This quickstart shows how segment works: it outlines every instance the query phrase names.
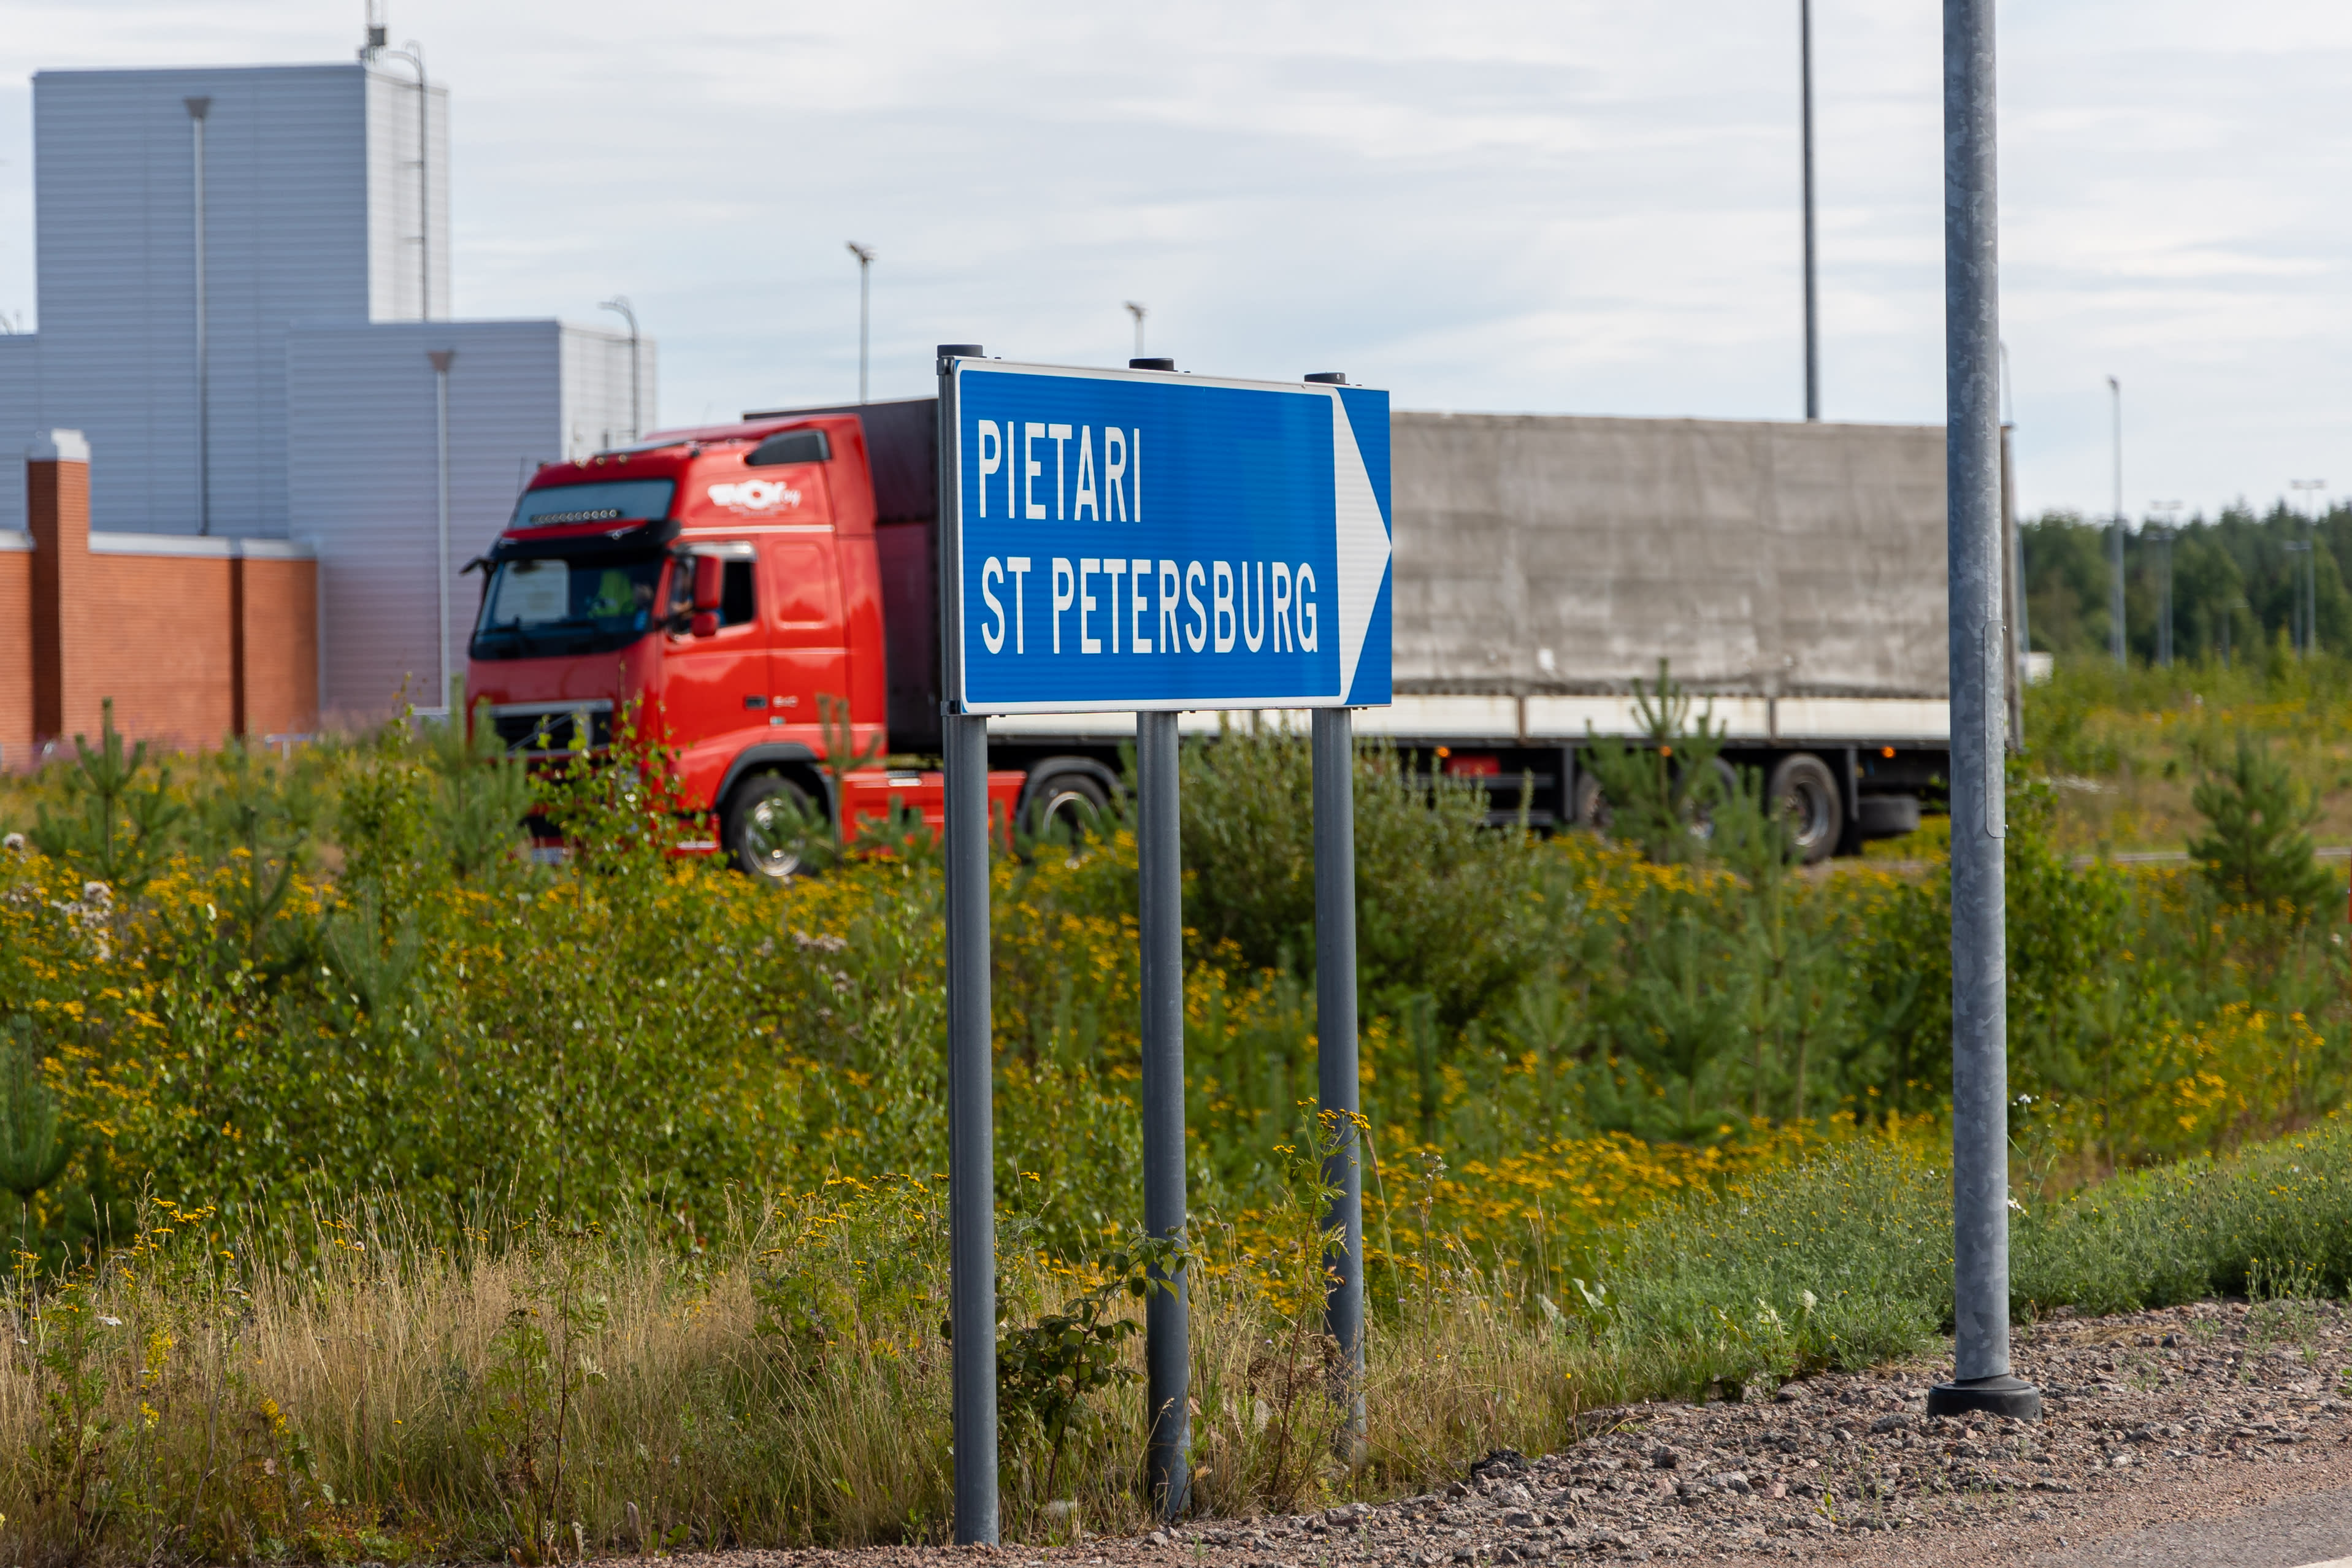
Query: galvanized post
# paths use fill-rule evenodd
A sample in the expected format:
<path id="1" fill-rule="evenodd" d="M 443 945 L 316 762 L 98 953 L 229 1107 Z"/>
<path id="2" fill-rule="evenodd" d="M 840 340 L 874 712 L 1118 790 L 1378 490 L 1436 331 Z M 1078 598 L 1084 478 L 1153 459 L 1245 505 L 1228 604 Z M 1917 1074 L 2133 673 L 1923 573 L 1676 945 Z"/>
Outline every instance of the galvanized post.
<path id="1" fill-rule="evenodd" d="M 2011 1374 L 2008 1308 L 2003 747 L 2005 634 L 2000 610 L 2000 570 L 1994 0 L 1944 0 L 1948 392 L 1948 522 L 1951 735 L 1953 1042 L 1956 1364 L 1954 1379 L 1930 1390 L 1929 1413 L 1987 1411 L 2029 1419 L 2040 1415 L 2039 1391 Z"/>
<path id="2" fill-rule="evenodd" d="M 1815 217 L 1814 147 L 1811 0 L 1800 0 L 1802 188 L 1805 392 L 1805 419 L 1816 423 L 1821 418 L 1817 300 L 1817 263 Z"/>
<path id="3" fill-rule="evenodd" d="M 1145 1226 L 1152 1237 L 1174 1236 L 1187 1225 L 1185 1149 L 1184 998 L 1177 715 L 1171 711 L 1138 714 L 1139 925 L 1141 975 L 1140 1095 L 1143 1141 Z M 1146 1304 L 1149 1418 L 1147 1483 L 1155 1510 L 1164 1518 L 1178 1518 L 1189 1502 L 1189 1339 L 1187 1282 L 1181 1270 L 1172 1281 L 1174 1294 L 1156 1290 Z"/>
<path id="4" fill-rule="evenodd" d="M 1312 742 L 1319 1110 L 1335 1142 L 1324 1166 L 1324 1180 L 1338 1193 L 1327 1223 L 1339 1237 L 1325 1260 L 1333 1280 L 1327 1292 L 1326 1330 L 1341 1348 L 1342 1398 L 1349 1414 L 1340 1437 L 1345 1457 L 1353 1461 L 1365 1434 L 1362 1177 L 1358 1123 L 1360 1101 L 1352 796 L 1353 769 L 1351 714 L 1341 707 L 1313 712 Z"/>
<path id="5" fill-rule="evenodd" d="M 994 1545 L 999 1541 L 992 1136 L 992 1040 L 990 964 L 990 840 L 986 719 L 959 711 L 961 627 L 957 595 L 960 503 L 954 452 L 957 432 L 953 360 L 981 355 L 977 345 L 941 345 L 939 350 L 939 509 L 942 668 L 949 1092 L 950 1103 L 950 1311 L 955 1541 Z"/>

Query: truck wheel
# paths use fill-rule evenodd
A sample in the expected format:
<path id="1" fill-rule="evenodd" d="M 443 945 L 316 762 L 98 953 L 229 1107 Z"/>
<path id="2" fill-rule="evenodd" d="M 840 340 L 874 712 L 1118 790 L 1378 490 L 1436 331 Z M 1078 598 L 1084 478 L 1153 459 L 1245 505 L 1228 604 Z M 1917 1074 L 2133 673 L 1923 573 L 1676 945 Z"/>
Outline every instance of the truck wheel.
<path id="1" fill-rule="evenodd" d="M 1709 769 L 1713 779 L 1712 791 L 1695 787 L 1692 792 L 1690 831 L 1693 837 L 1702 841 L 1711 841 L 1714 830 L 1713 814 L 1724 803 L 1738 796 L 1740 787 L 1738 772 L 1727 759 L 1718 756 L 1712 759 Z"/>
<path id="2" fill-rule="evenodd" d="M 1105 833 L 1108 813 L 1108 796 L 1099 780 L 1083 772 L 1065 771 L 1047 776 L 1034 787 L 1026 814 L 1026 831 L 1037 840 L 1058 840 L 1072 846 L 1096 840 Z"/>
<path id="3" fill-rule="evenodd" d="M 1581 771 L 1577 775 L 1572 807 L 1572 820 L 1575 825 L 1605 837 L 1608 831 L 1611 815 L 1608 803 L 1600 780 L 1589 771 Z"/>
<path id="4" fill-rule="evenodd" d="M 1859 802 L 1858 835 L 1865 841 L 1903 836 L 1917 831 L 1920 821 L 1920 803 L 1916 796 L 1877 795 L 1862 797 Z"/>
<path id="5" fill-rule="evenodd" d="M 1826 859 L 1834 852 L 1842 833 L 1842 799 L 1832 771 L 1820 758 L 1809 753 L 1794 753 L 1784 758 L 1774 767 L 1768 784 L 1768 800 L 1787 826 L 1802 862 L 1811 865 Z"/>
<path id="6" fill-rule="evenodd" d="M 779 773 L 761 772 L 743 781 L 735 790 L 722 817 L 723 844 L 737 868 L 756 878 L 780 885 L 808 865 L 810 835 L 823 831 L 824 818 L 797 784 Z"/>

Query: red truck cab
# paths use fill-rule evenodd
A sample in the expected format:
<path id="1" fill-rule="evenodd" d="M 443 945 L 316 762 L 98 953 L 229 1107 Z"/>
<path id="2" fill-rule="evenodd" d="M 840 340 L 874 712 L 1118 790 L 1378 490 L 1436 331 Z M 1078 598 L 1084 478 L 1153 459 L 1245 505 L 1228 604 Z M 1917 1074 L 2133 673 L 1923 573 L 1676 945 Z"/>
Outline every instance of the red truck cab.
<path id="1" fill-rule="evenodd" d="M 631 447 L 541 468 L 519 499 L 514 516 L 486 557 L 482 599 L 468 653 L 467 711 L 482 703 L 509 747 L 524 753 L 566 749 L 583 724 L 592 748 L 608 741 L 614 712 L 631 704 L 677 754 L 678 781 L 689 808 L 715 815 L 719 836 L 693 847 L 726 852 L 751 873 L 780 879 L 797 866 L 782 803 L 858 818 L 886 813 L 893 798 L 940 821 L 940 776 L 869 767 L 849 776 L 845 800 L 834 800 L 824 758 L 845 737 L 825 731 L 824 708 L 845 714 L 851 754 L 877 759 L 889 752 L 889 675 L 872 471 L 860 419 L 836 413 L 659 434 Z M 1010 821 L 1024 777 L 1019 771 L 991 775 L 991 792 Z"/>

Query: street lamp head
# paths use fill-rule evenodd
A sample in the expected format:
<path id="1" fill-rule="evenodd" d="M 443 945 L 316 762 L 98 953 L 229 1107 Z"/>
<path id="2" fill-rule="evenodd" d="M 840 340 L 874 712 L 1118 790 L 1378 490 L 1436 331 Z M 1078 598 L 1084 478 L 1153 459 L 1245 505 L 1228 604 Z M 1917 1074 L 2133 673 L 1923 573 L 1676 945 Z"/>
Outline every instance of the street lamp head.
<path id="1" fill-rule="evenodd" d="M 1148 313 L 1148 308 L 1143 303 L 1130 300 L 1125 302 L 1125 308 L 1137 321 L 1140 322 Z"/>
<path id="2" fill-rule="evenodd" d="M 856 258 L 862 267 L 869 265 L 875 258 L 877 253 L 872 246 L 856 242 L 846 242 L 846 247 Z"/>

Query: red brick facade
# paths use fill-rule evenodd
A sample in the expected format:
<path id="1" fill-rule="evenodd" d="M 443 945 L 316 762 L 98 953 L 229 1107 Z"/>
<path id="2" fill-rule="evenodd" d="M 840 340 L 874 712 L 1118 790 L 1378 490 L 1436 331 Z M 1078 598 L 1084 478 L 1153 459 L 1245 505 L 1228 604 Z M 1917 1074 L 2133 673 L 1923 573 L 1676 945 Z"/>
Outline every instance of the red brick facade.
<path id="1" fill-rule="evenodd" d="M 208 747 L 233 735 L 258 737 L 309 731 L 317 724 L 317 562 L 282 541 L 212 539 L 89 533 L 88 450 L 68 432 L 37 444 L 26 465 L 29 543 L 0 536 L 0 630 L 16 644 L 0 649 L 0 766 L 21 767 L 78 733 L 96 737 L 104 699 L 113 698 L 116 726 L 128 737 L 174 750 Z"/>

